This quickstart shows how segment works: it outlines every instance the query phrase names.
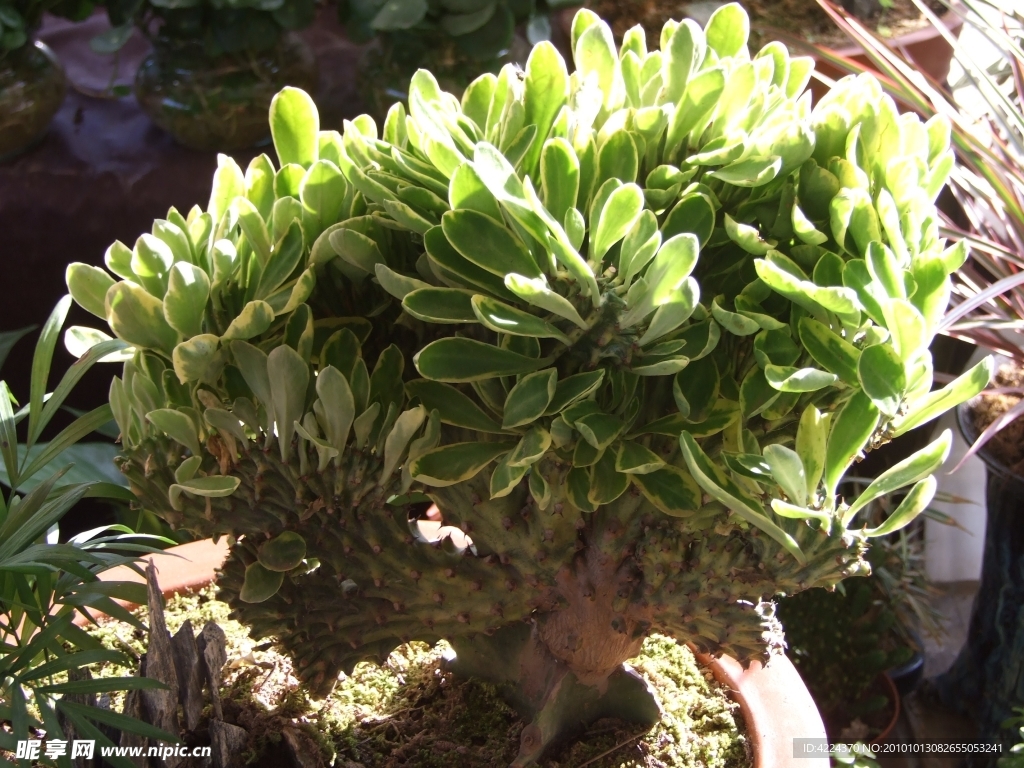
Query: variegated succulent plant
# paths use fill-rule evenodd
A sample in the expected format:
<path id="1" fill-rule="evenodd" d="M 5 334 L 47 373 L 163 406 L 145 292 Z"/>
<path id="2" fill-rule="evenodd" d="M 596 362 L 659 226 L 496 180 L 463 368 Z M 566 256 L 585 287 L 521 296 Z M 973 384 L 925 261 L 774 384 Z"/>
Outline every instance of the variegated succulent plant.
<path id="1" fill-rule="evenodd" d="M 727 4 L 702 29 L 690 21 L 665 25 L 659 51 L 648 51 L 639 27 L 616 50 L 608 25 L 586 10 L 572 24 L 573 74 L 550 44 L 537 44 L 525 66 L 478 78 L 458 100 L 422 70 L 411 81 L 408 109 L 396 103 L 380 129 L 366 116 L 346 124 L 344 132 L 320 131 L 314 103 L 294 88 L 279 93 L 269 117 L 280 165 L 260 156 L 244 171 L 222 156 L 208 208 L 170 214 L 131 248 L 116 242 L 107 253 L 108 270 L 76 263 L 67 274 L 73 297 L 137 350 L 110 391 L 125 450 L 122 465 L 141 504 L 197 534 L 231 536 L 232 550 L 218 583 L 240 619 L 290 652 L 304 681 L 321 694 L 358 661 L 383 658 L 402 641 L 448 639 L 458 653 L 454 668 L 501 683 L 528 720 L 516 765 L 530 765 L 552 741 L 604 714 L 651 721 L 659 711 L 647 688 L 621 666 L 651 631 L 746 661 L 778 652 L 782 639 L 771 599 L 864 572 L 867 541 L 905 525 L 930 502 L 949 433 L 878 478 L 856 499 L 838 498 L 837 484 L 859 455 L 979 392 L 989 378 L 987 362 L 934 393 L 928 347 L 949 296 L 949 275 L 967 258 L 964 245 L 943 243 L 933 202 L 952 164 L 947 123 L 900 114 L 870 75 L 842 80 L 814 109 L 805 90 L 812 64 L 776 43 L 749 57 L 745 12 Z M 425 540 L 408 510 L 428 496 L 472 544 Z M 872 498 L 910 486 L 903 502 L 881 526 L 867 530 L 856 515 Z"/>

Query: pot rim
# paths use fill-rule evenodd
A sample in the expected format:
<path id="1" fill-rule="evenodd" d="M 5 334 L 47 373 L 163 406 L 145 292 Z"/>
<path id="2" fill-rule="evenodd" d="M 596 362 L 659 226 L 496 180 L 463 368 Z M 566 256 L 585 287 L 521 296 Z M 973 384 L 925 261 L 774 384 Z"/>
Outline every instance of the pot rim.
<path id="1" fill-rule="evenodd" d="M 753 751 L 753 768 L 829 768 L 828 756 L 795 759 L 793 738 L 826 739 L 826 732 L 819 711 L 797 670 L 784 654 L 775 655 L 766 665 L 754 660 L 745 670 L 740 662 L 729 656 L 715 658 L 706 654 L 694 653 L 699 662 L 708 667 L 720 684 L 724 685 L 740 706 Z M 148 556 L 144 560 L 153 560 L 158 572 L 164 596 L 193 592 L 206 586 L 213 581 L 228 552 L 227 537 L 223 537 L 216 543 L 207 539 L 176 546 L 162 553 Z M 119 566 L 99 575 L 103 581 L 122 580 L 142 582 L 143 578 L 128 566 Z M 79 615 L 75 622 L 86 623 L 85 618 Z"/>

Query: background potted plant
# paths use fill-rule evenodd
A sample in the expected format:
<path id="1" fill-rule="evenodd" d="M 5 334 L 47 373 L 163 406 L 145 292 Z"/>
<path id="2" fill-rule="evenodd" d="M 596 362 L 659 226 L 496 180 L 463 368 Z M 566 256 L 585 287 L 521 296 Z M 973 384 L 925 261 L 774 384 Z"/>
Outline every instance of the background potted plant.
<path id="1" fill-rule="evenodd" d="M 924 665 L 921 633 L 940 634 L 940 617 L 931 601 L 933 591 L 924 574 L 923 527 L 917 522 L 889 536 L 878 538 L 868 556 L 871 567 L 870 576 L 843 581 L 833 592 L 815 588 L 780 600 L 778 615 L 786 632 L 788 652 L 819 705 L 830 737 L 838 743 L 862 738 L 882 742 L 900 714 L 900 700 L 921 681 Z M 885 502 L 874 503 L 864 517 L 878 522 L 888 515 Z M 849 478 L 844 485 L 865 488 L 871 481 Z"/>
<path id="2" fill-rule="evenodd" d="M 285 89 L 274 99 L 270 119 L 280 170 L 264 155 L 244 171 L 222 156 L 208 207 L 159 224 L 131 248 L 115 242 L 103 268 L 73 263 L 67 273 L 72 296 L 137 350 L 110 391 L 125 454 L 121 464 L 143 506 L 202 536 L 231 534 L 234 542 L 218 581 L 221 593 L 256 637 L 274 636 L 309 689 L 325 695 L 358 660 L 383 660 L 401 641 L 446 638 L 456 650 L 455 670 L 496 682 L 528 720 L 515 766 L 531 765 L 551 744 L 606 713 L 645 723 L 657 718 L 656 700 L 622 665 L 654 630 L 746 663 L 778 654 L 783 640 L 771 598 L 866 572 L 868 540 L 905 527 L 931 500 L 949 432 L 873 481 L 855 500 L 836 496 L 840 480 L 859 453 L 922 424 L 981 390 L 990 377 L 987 361 L 933 393 L 927 346 L 945 308 L 949 277 L 967 253 L 940 240 L 933 202 L 949 170 L 946 124 L 902 118 L 871 76 L 843 81 L 811 112 L 803 93 L 811 65 L 775 44 L 749 59 L 746 14 L 731 4 L 717 11 L 704 30 L 685 22 L 665 25 L 665 52 L 647 52 L 644 35 L 630 34 L 617 51 L 609 27 L 586 10 L 573 22 L 574 76 L 550 43 L 535 46 L 522 76 L 512 65 L 473 81 L 459 102 L 421 70 L 409 86 L 409 111 L 395 104 L 381 130 L 366 116 L 347 124 L 344 135 L 320 131 L 314 104 L 301 90 Z M 473 542 L 423 542 L 409 518 L 427 498 Z M 907 496 L 881 525 L 869 528 L 856 517 L 870 502 L 904 487 Z M 888 169 L 923 168 L 915 178 Z"/>
<path id="3" fill-rule="evenodd" d="M 367 109 L 378 119 L 383 119 L 393 101 L 406 99 L 409 79 L 419 67 L 430 69 L 445 89 L 460 95 L 465 87 L 483 71 L 497 72 L 503 64 L 513 60 L 523 63 L 531 45 L 550 38 L 549 8 L 567 4 L 556 0 L 449 0 L 433 4 L 420 0 L 372 0 L 368 2 L 340 0 L 339 16 L 352 40 L 364 42 L 376 39 L 376 45 L 369 48 L 359 65 L 360 93 Z"/>
<path id="4" fill-rule="evenodd" d="M 287 84 L 312 90 L 316 82 L 316 65 L 310 47 L 293 32 L 313 23 L 315 0 L 248 0 L 223 4 L 214 0 L 187 0 L 178 3 L 161 0 L 114 0 L 104 3 L 113 28 L 94 42 L 94 47 L 110 54 L 120 49 L 136 26 L 153 44 L 153 52 L 143 60 L 135 77 L 134 91 L 139 104 L 154 123 L 170 133 L 180 144 L 197 149 L 229 151 L 257 146 L 269 141 L 265 117 L 273 95 Z"/>
<path id="5" fill-rule="evenodd" d="M 13 158 L 32 145 L 44 135 L 51 119 L 63 102 L 66 86 L 63 68 L 51 49 L 33 37 L 42 22 L 43 14 L 47 12 L 78 19 L 87 17 L 93 8 L 90 0 L 5 0 L 0 5 L 0 162 Z"/>
<path id="6" fill-rule="evenodd" d="M 967 20 L 1002 57 L 993 67 L 980 66 L 973 52 L 956 43 L 956 59 L 973 86 L 968 103 L 960 105 L 944 92 L 939 83 L 919 77 L 908 63 L 851 22 L 840 10 L 835 17 L 855 35 L 884 74 L 887 87 L 894 96 L 924 114 L 946 114 L 953 128 L 952 139 L 960 163 L 953 171 L 951 187 L 966 216 L 969 231 L 947 219 L 944 229 L 970 243 L 972 254 L 954 281 L 954 305 L 942 323 L 943 330 L 1004 354 L 1020 370 L 1024 269 L 1024 210 L 1021 203 L 1024 175 L 1021 105 L 1021 75 L 1024 56 L 1019 34 L 1020 13 L 995 3 L 971 2 L 972 16 Z M 980 738 L 1011 743 L 1012 734 L 1002 726 L 1020 700 L 1015 687 L 1024 659 L 1019 649 L 1024 632 L 1019 616 L 1024 600 L 1017 575 L 1024 558 L 1024 529 L 1019 512 L 1024 482 L 1011 457 L 997 453 L 993 438 L 1010 425 L 1019 430 L 1019 385 L 1001 386 L 999 376 L 987 393 L 1000 402 L 977 410 L 987 418 L 976 421 L 968 403 L 957 414 L 972 445 L 968 455 L 978 452 L 988 466 L 987 525 L 981 584 L 972 610 L 968 639 L 953 667 L 935 681 L 943 702 L 977 720 Z"/>

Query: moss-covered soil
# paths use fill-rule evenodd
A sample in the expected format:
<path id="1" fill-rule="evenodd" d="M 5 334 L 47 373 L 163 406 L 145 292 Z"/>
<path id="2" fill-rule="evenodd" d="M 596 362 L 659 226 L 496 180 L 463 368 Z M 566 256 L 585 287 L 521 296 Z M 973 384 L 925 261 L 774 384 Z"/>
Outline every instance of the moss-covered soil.
<path id="1" fill-rule="evenodd" d="M 214 599 L 212 588 L 195 594 L 169 599 L 166 611 L 167 628 L 174 634 L 188 618 L 197 633 L 208 620 L 216 621 L 227 634 L 228 661 L 223 688 L 225 719 L 250 730 L 250 741 L 244 753 L 237 756 L 236 765 L 281 766 L 281 734 L 287 730 L 307 744 L 311 756 L 323 765 L 341 768 L 504 768 L 515 756 L 523 723 L 487 684 L 455 678 L 443 668 L 444 642 L 432 648 L 420 642 L 398 647 L 383 667 L 363 662 L 324 700 L 310 700 L 292 673 L 290 661 L 269 648 L 269 643 L 253 642 L 244 627 L 228 618 L 228 605 Z M 657 690 L 665 713 L 661 722 L 646 732 L 620 721 L 605 720 L 595 723 L 583 738 L 546 758 L 542 768 L 744 768 L 752 763 L 741 712 L 722 687 L 695 660 L 690 651 L 664 636 L 649 637 L 633 665 Z M 140 654 L 144 651 L 145 636 L 125 624 L 110 622 L 93 630 L 107 645 Z M 135 672 L 109 666 L 97 673 L 105 676 Z M 199 745 L 206 737 L 202 727 L 185 739 Z"/>

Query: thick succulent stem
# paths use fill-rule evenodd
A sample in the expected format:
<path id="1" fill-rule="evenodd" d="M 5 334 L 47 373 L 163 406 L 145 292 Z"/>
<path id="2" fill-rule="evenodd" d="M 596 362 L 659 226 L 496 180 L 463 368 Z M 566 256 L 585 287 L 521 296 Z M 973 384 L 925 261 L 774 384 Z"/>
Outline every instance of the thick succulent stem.
<path id="1" fill-rule="evenodd" d="M 511 768 L 530 766 L 552 745 L 576 736 L 597 719 L 610 717 L 645 725 L 654 725 L 662 714 L 655 694 L 642 678 L 619 662 L 600 681 L 584 682 L 572 670 L 569 665 L 552 655 L 538 623 L 522 623 L 505 626 L 491 637 L 458 638 L 451 641 L 456 654 L 447 663 L 456 674 L 488 680 L 496 685 L 528 724 L 521 734 L 520 751 Z M 608 640 L 611 633 L 606 627 L 595 640 Z"/>

